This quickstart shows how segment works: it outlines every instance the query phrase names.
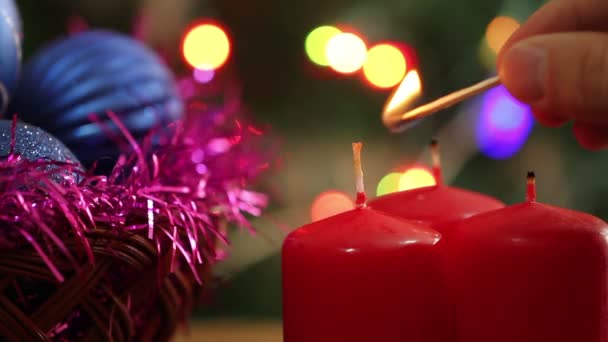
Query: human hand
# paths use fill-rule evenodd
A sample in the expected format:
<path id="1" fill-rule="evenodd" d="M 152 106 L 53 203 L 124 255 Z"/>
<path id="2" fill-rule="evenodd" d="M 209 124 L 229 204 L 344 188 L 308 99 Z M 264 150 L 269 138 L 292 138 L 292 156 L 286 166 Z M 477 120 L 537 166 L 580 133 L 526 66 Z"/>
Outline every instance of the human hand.
<path id="1" fill-rule="evenodd" d="M 546 126 L 559 126 L 571 120 L 574 120 L 574 133 L 577 139 L 584 147 L 595 150 L 608 148 L 608 0 L 552 0 L 529 18 L 504 46 L 498 57 L 498 67 L 501 80 L 512 95 L 531 106 L 538 121 Z"/>

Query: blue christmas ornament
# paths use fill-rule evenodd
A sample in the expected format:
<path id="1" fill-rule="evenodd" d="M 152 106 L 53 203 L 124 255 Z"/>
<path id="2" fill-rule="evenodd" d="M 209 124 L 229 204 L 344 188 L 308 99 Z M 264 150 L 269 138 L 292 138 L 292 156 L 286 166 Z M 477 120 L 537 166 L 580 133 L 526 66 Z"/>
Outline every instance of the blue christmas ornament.
<path id="1" fill-rule="evenodd" d="M 22 22 L 21 18 L 20 13 L 14 0 L 0 0 L 0 11 L 4 11 L 7 16 L 10 20 L 11 23 L 20 36 L 22 32 Z"/>
<path id="2" fill-rule="evenodd" d="M 43 159 L 51 161 L 68 162 L 79 164 L 77 157 L 59 140 L 43 130 L 33 125 L 21 122 L 18 122 L 15 137 L 15 152 L 27 159 L 33 161 Z M 10 152 L 11 134 L 12 121 L 8 120 L 0 120 L 0 157 L 4 157 L 8 156 Z"/>
<path id="3" fill-rule="evenodd" d="M 106 31 L 87 31 L 51 44 L 36 55 L 24 66 L 20 83 L 10 110 L 19 114 L 21 119 L 45 129 L 63 141 L 87 167 L 97 160 L 108 168 L 112 166 L 120 151 L 118 146 L 99 124 L 91 122 L 89 114 L 96 114 L 106 127 L 113 129 L 115 134 L 120 134 L 115 125 L 106 115 L 107 110 L 116 113 L 122 122 L 136 138 L 142 138 L 151 128 L 163 127 L 181 117 L 182 105 L 172 74 L 155 53 L 139 42 L 126 36 Z"/>
<path id="4" fill-rule="evenodd" d="M 20 20 L 14 3 L 10 0 L 0 0 L 0 114 L 4 112 L 9 102 L 10 96 L 15 89 L 21 65 L 21 50 L 20 25 Z"/>

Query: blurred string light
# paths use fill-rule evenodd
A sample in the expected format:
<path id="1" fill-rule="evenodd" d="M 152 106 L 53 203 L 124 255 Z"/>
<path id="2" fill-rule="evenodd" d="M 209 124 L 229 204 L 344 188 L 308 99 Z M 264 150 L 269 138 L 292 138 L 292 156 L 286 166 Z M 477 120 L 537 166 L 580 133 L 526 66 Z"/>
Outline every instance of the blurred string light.
<path id="1" fill-rule="evenodd" d="M 520 25 L 518 21 L 511 17 L 505 16 L 498 16 L 489 23 L 487 27 L 486 32 L 485 38 L 488 45 L 493 52 L 497 54 L 506 42 L 514 32 L 518 29 Z"/>
<path id="2" fill-rule="evenodd" d="M 399 191 L 399 182 L 402 174 L 397 172 L 392 172 L 383 177 L 379 183 L 377 187 L 376 196 L 380 196 Z"/>
<path id="3" fill-rule="evenodd" d="M 478 146 L 481 152 L 487 156 L 494 159 L 505 159 L 510 157 L 517 153 L 523 146 L 527 139 L 532 129 L 534 121 L 531 111 L 529 107 L 519 102 L 511 96 L 503 86 L 488 91 L 483 98 L 482 103 L 481 110 L 476 127 L 476 138 Z"/>
<path id="4" fill-rule="evenodd" d="M 337 72 L 345 74 L 351 74 L 356 72 L 361 69 L 367 58 L 367 47 L 365 43 L 360 37 L 353 33 L 339 33 L 331 38 L 328 42 L 325 51 L 327 60 L 330 67 Z"/>
<path id="5" fill-rule="evenodd" d="M 481 42 L 479 51 L 482 64 L 490 71 L 494 71 L 496 68 L 496 61 L 497 55 L 510 37 L 520 26 L 519 22 L 514 18 L 506 16 L 499 16 L 494 19 L 488 24 L 485 35 Z"/>
<path id="6" fill-rule="evenodd" d="M 311 218 L 313 222 L 321 220 L 347 211 L 354 209 L 354 202 L 347 194 L 338 191 L 330 190 L 319 195 L 313 202 L 311 209 Z"/>
<path id="7" fill-rule="evenodd" d="M 320 66 L 328 66 L 329 64 L 326 55 L 326 50 L 328 42 L 335 36 L 341 33 L 341 30 L 333 26 L 325 25 L 327 26 L 321 26 L 316 28 L 309 33 L 305 41 L 305 50 L 310 60 L 314 63 Z"/>
<path id="8" fill-rule="evenodd" d="M 215 75 L 215 71 L 213 70 L 206 70 L 195 68 L 193 71 L 193 76 L 196 82 L 203 84 L 206 84 L 212 81 Z"/>
<path id="9" fill-rule="evenodd" d="M 424 167 L 417 166 L 408 169 L 402 174 L 400 178 L 398 187 L 399 191 L 404 191 L 409 190 L 436 185 L 436 181 L 431 171 Z"/>
<path id="10" fill-rule="evenodd" d="M 185 61 L 194 68 L 204 70 L 214 70 L 219 68 L 225 64 L 231 52 L 231 46 L 229 38 L 226 32 L 222 28 L 217 25 L 209 23 L 204 23 L 196 26 L 191 29 L 185 34 L 182 45 L 182 51 Z"/>
<path id="11" fill-rule="evenodd" d="M 395 172 L 391 172 L 382 178 L 378 185 L 376 195 L 380 196 L 400 191 L 404 191 L 436 185 L 436 180 L 432 172 L 428 168 L 421 166 L 407 168 L 403 173 Z"/>
<path id="12" fill-rule="evenodd" d="M 496 64 L 497 56 L 495 52 L 488 46 L 487 42 L 484 37 L 481 42 L 479 49 L 479 57 L 482 65 L 490 72 L 496 72 Z"/>
<path id="13" fill-rule="evenodd" d="M 363 67 L 364 74 L 369 83 L 376 87 L 384 89 L 393 87 L 403 80 L 406 74 L 407 68 L 407 62 L 401 50 L 395 46 L 390 44 L 380 44 L 371 48 L 367 53 L 367 59 Z"/>

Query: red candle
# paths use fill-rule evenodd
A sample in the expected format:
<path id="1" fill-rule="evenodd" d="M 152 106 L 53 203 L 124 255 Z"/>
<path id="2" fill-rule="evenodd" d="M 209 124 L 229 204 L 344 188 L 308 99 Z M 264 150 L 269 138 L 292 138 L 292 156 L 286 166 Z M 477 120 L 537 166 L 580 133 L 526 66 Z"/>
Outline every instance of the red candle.
<path id="1" fill-rule="evenodd" d="M 534 175 L 529 173 L 528 188 L 528 200 L 524 203 L 479 215 L 462 222 L 454 228 L 445 243 L 450 254 L 446 261 L 451 295 L 455 308 L 455 341 L 470 342 L 504 341 L 531 342 L 549 341 L 554 342 L 608 342 L 608 226 L 604 221 L 590 215 L 543 204 L 536 202 Z"/>
<path id="2" fill-rule="evenodd" d="M 447 186 L 442 183 L 441 170 L 439 155 L 439 147 L 436 141 L 432 141 L 431 146 L 433 161 L 433 168 L 437 184 L 438 185 L 394 193 L 379 197 L 369 202 L 369 206 L 374 209 L 380 210 L 405 219 L 428 223 L 442 234 L 446 233 L 454 224 L 463 219 L 484 212 L 504 207 L 504 203 L 491 197 L 478 193 L 458 188 Z"/>
<path id="3" fill-rule="evenodd" d="M 439 233 L 421 224 L 409 222 L 366 207 L 363 190 L 362 173 L 358 172 L 357 183 L 358 197 L 356 209 L 301 227 L 290 234 L 285 241 L 282 250 L 284 342 L 382 341 L 387 342 L 418 341 L 423 342 L 444 342 L 443 330 L 437 326 L 437 319 L 443 306 L 437 296 L 438 258 L 433 250 L 440 237 Z M 360 170 L 358 159 L 359 145 L 354 145 L 356 170 Z"/>

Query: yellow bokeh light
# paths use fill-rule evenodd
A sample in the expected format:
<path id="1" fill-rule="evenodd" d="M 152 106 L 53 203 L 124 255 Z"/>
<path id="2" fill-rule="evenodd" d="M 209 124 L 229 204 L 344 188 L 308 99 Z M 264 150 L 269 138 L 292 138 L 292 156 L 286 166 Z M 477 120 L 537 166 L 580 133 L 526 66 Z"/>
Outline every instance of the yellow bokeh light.
<path id="1" fill-rule="evenodd" d="M 371 84 L 379 88 L 390 88 L 400 83 L 405 77 L 407 69 L 407 62 L 401 50 L 394 46 L 389 44 L 381 44 L 373 47 L 367 52 L 367 59 L 363 67 L 364 75 Z"/>
<path id="2" fill-rule="evenodd" d="M 352 33 L 340 33 L 331 38 L 327 44 L 325 52 L 329 66 L 337 72 L 345 74 L 350 74 L 360 70 L 367 58 L 367 48 L 365 42 L 358 36 Z"/>
<path id="3" fill-rule="evenodd" d="M 222 66 L 227 60 L 230 54 L 231 49 L 230 45 L 230 41 L 225 31 L 221 28 L 213 24 L 202 24 L 193 28 L 185 35 L 182 46 L 183 55 L 188 64 L 197 69 L 204 70 L 215 70 Z"/>
<path id="4" fill-rule="evenodd" d="M 326 50 L 328 42 L 335 36 L 341 33 L 341 30 L 333 26 L 320 26 L 309 33 L 305 41 L 305 49 L 307 54 L 311 61 L 320 66 L 328 66 L 329 64 L 326 55 Z"/>
<path id="5" fill-rule="evenodd" d="M 492 20 L 487 27 L 485 37 L 488 45 L 494 53 L 498 53 L 502 47 L 514 32 L 518 29 L 520 25 L 518 21 L 510 17 L 504 16 L 499 16 Z"/>
<path id="6" fill-rule="evenodd" d="M 399 184 L 402 174 L 394 172 L 388 174 L 382 178 L 378 185 L 376 195 L 380 196 L 388 194 L 399 191 Z"/>
<path id="7" fill-rule="evenodd" d="M 407 170 L 401 175 L 399 182 L 399 190 L 403 191 L 436 185 L 436 181 L 431 171 L 425 168 L 419 167 L 415 167 Z"/>
<path id="8" fill-rule="evenodd" d="M 347 194 L 337 191 L 328 191 L 319 195 L 313 202 L 311 210 L 311 218 L 313 222 L 321 220 L 347 211 L 354 209 L 354 202 Z"/>
<path id="9" fill-rule="evenodd" d="M 486 39 L 484 38 L 481 42 L 479 48 L 479 58 L 481 63 L 488 71 L 495 72 L 496 70 L 496 66 L 497 54 L 489 47 Z"/>

